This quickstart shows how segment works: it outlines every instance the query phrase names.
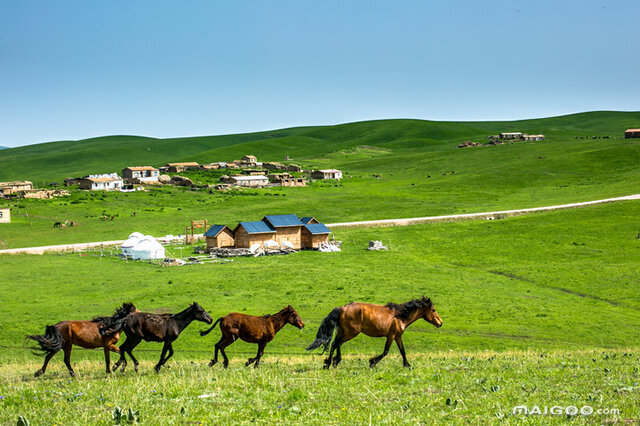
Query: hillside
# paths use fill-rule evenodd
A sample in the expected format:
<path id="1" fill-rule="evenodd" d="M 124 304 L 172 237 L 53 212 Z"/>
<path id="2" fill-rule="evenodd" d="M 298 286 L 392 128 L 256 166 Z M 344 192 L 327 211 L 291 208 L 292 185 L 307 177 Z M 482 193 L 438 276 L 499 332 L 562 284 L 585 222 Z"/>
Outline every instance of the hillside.
<path id="1" fill-rule="evenodd" d="M 452 148 L 453 144 L 469 139 L 486 140 L 486 136 L 504 131 L 521 131 L 531 133 L 544 133 L 550 141 L 568 140 L 578 136 L 601 136 L 622 137 L 624 129 L 640 124 L 640 112 L 589 112 L 558 117 L 504 122 L 441 122 L 417 120 L 382 120 L 326 126 L 291 128 L 249 134 L 161 139 L 136 136 L 108 136 L 76 141 L 62 141 L 32 145 L 5 150 L 0 155 L 0 180 L 15 180 L 28 179 L 40 184 L 86 174 L 119 171 L 126 166 L 138 164 L 161 165 L 167 162 L 188 161 L 208 162 L 233 160 L 250 153 L 265 161 L 281 161 L 287 155 L 296 161 L 313 162 L 333 153 L 361 146 L 384 148 L 394 154 L 415 154 Z"/>

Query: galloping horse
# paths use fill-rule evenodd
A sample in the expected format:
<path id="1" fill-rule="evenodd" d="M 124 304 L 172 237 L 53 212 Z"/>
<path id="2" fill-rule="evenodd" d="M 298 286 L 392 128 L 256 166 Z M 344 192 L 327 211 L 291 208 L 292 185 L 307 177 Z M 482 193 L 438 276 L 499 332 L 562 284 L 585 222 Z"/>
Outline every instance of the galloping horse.
<path id="1" fill-rule="evenodd" d="M 134 370 L 138 372 L 138 362 L 132 353 L 133 349 L 143 340 L 147 341 L 164 342 L 160 359 L 154 370 L 159 373 L 161 367 L 173 354 L 172 342 L 176 340 L 184 329 L 195 319 L 209 324 L 213 321 L 209 315 L 198 303 L 195 302 L 186 309 L 176 314 L 156 314 L 139 312 L 129 316 L 122 321 L 121 326 L 126 335 L 126 339 L 120 347 L 120 359 L 112 366 L 115 372 L 121 363 L 123 372 L 127 364 L 125 355 L 128 354 L 134 364 Z M 100 332 L 109 332 L 108 327 Z"/>
<path id="2" fill-rule="evenodd" d="M 293 307 L 290 305 L 273 315 L 257 316 L 253 316 L 240 313 L 231 313 L 218 319 L 209 329 L 200 332 L 200 336 L 205 336 L 213 330 L 219 322 L 222 334 L 222 338 L 215 344 L 215 354 L 208 366 L 214 366 L 218 361 L 218 350 L 222 353 L 224 360 L 223 364 L 225 369 L 228 367 L 229 361 L 224 349 L 239 338 L 246 342 L 258 344 L 258 351 L 256 357 L 249 358 L 245 365 L 248 366 L 254 363 L 254 368 L 257 368 L 266 346 L 274 337 L 276 333 L 288 323 L 300 329 L 304 328 L 304 323 Z"/>
<path id="3" fill-rule="evenodd" d="M 110 374 L 110 351 L 119 352 L 119 349 L 114 345 L 119 341 L 121 321 L 133 312 L 138 312 L 135 306 L 131 303 L 125 303 L 110 317 L 97 317 L 90 321 L 63 321 L 53 325 L 46 326 L 45 335 L 30 335 L 26 337 L 37 342 L 40 347 L 35 350 L 46 354 L 42 368 L 35 373 L 35 377 L 44 374 L 49 360 L 62 348 L 64 352 L 64 362 L 71 376 L 75 375 L 70 363 L 71 350 L 73 345 L 91 349 L 103 347 L 105 356 L 106 372 Z M 102 327 L 111 328 L 110 333 L 104 334 L 98 330 Z"/>
<path id="4" fill-rule="evenodd" d="M 323 354 L 327 349 L 333 336 L 334 328 L 338 329 L 328 357 L 324 362 L 324 368 L 335 367 L 341 362 L 341 345 L 355 337 L 361 332 L 371 337 L 386 337 L 386 342 L 383 353 L 370 359 L 370 368 L 375 367 L 378 362 L 388 354 L 391 344 L 395 340 L 403 359 L 403 367 L 411 367 L 407 360 L 402 340 L 402 334 L 409 325 L 421 318 L 438 327 L 442 327 L 442 322 L 431 301 L 423 296 L 422 298 L 409 301 L 403 304 L 388 303 L 384 306 L 364 303 L 351 303 L 345 306 L 336 308 L 322 321 L 315 340 L 306 350 L 311 350 L 324 345 Z M 336 351 L 336 358 L 332 357 Z"/>

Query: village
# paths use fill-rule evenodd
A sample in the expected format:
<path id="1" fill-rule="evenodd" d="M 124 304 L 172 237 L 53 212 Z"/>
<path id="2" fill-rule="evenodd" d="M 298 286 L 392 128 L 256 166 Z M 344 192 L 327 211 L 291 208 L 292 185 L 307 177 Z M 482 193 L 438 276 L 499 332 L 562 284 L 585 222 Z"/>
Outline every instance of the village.
<path id="1" fill-rule="evenodd" d="M 69 195 L 69 189 L 74 188 L 91 191 L 113 191 L 130 192 L 140 190 L 149 185 L 168 185 L 186 187 L 204 187 L 211 190 L 223 191 L 235 188 L 261 188 L 278 186 L 287 187 L 305 187 L 309 181 L 320 180 L 340 180 L 343 176 L 342 170 L 333 169 L 306 170 L 295 164 L 286 164 L 275 162 L 259 162 L 254 155 L 246 155 L 240 160 L 229 162 L 217 162 L 205 164 L 194 162 L 181 162 L 169 163 L 157 168 L 150 166 L 129 166 L 122 169 L 120 176 L 117 172 L 87 175 L 80 177 L 72 177 L 64 179 L 64 185 L 67 189 L 58 189 L 58 183 L 51 183 L 52 189 L 38 189 L 30 180 L 20 181 L 0 182 L 0 197 L 7 199 L 24 198 L 47 199 Z M 178 173 L 188 174 L 195 171 L 211 174 L 220 183 L 199 185 L 190 177 L 178 175 Z M 223 170 L 224 174 L 218 175 Z"/>

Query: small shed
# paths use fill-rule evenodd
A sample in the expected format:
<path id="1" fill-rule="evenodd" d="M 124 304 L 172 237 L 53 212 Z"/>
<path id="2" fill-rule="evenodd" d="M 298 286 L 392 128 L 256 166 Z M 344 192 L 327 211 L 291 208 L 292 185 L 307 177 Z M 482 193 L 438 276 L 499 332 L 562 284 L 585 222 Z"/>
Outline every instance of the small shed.
<path id="1" fill-rule="evenodd" d="M 240 222 L 236 227 L 233 232 L 235 240 L 235 248 L 249 248 L 254 244 L 259 244 L 261 245 L 268 240 L 275 239 L 276 233 L 276 229 L 272 227 L 267 223 L 263 221 L 256 222 Z"/>
<path id="2" fill-rule="evenodd" d="M 0 208 L 0 223 L 10 223 L 11 221 L 10 213 L 10 209 L 8 208 Z"/>
<path id="3" fill-rule="evenodd" d="M 545 139 L 545 135 L 541 134 L 533 135 L 524 134 L 523 137 L 525 141 L 544 141 Z"/>
<path id="4" fill-rule="evenodd" d="M 311 176 L 316 179 L 341 179 L 342 177 L 342 172 L 341 170 L 333 169 L 327 169 L 323 170 L 317 170 L 313 172 Z"/>
<path id="5" fill-rule="evenodd" d="M 280 244 L 286 241 L 291 243 L 296 250 L 302 248 L 301 235 L 301 229 L 303 224 L 297 216 L 293 214 L 289 214 L 287 215 L 268 215 L 263 218 L 263 221 L 267 223 L 276 230 L 275 240 Z"/>
<path id="6" fill-rule="evenodd" d="M 241 161 L 245 163 L 255 164 L 257 161 L 257 157 L 256 157 L 252 155 L 245 155 L 247 156 L 242 157 Z"/>
<path id="7" fill-rule="evenodd" d="M 640 128 L 635 128 L 637 129 L 627 129 L 625 132 L 625 138 L 640 138 Z"/>
<path id="8" fill-rule="evenodd" d="M 235 240 L 233 231 L 225 225 L 213 225 L 208 231 L 204 233 L 206 239 L 207 249 L 216 248 L 227 248 L 235 246 Z"/>
<path id="9" fill-rule="evenodd" d="M 331 232 L 324 224 L 320 223 L 311 223 L 305 224 L 302 228 L 301 237 L 302 235 L 302 248 L 314 249 L 319 247 L 320 243 L 325 243 L 329 241 L 329 235 Z"/>

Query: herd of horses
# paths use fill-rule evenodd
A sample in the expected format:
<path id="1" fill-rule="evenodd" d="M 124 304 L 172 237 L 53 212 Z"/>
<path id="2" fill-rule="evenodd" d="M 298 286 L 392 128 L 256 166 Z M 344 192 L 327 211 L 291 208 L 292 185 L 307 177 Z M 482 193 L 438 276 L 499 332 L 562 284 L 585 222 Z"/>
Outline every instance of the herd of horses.
<path id="1" fill-rule="evenodd" d="M 38 343 L 34 350 L 45 355 L 43 366 L 35 373 L 35 377 L 44 374 L 51 358 L 62 349 L 65 364 L 71 376 L 76 375 L 69 361 L 73 345 L 89 349 L 104 348 L 106 374 L 121 368 L 123 373 L 127 365 L 126 355 L 132 360 L 136 373 L 139 364 L 132 352 L 141 341 L 163 342 L 161 356 L 154 369 L 157 373 L 173 354 L 173 343 L 185 328 L 195 320 L 209 324 L 213 323 L 209 329 L 200 332 L 201 337 L 208 334 L 219 324 L 222 336 L 215 346 L 214 356 L 208 365 L 213 367 L 218 361 L 218 353 L 222 354 L 224 367 L 228 368 L 229 360 L 224 349 L 239 339 L 259 345 L 256 356 L 248 359 L 244 366 L 254 365 L 257 369 L 266 346 L 287 323 L 302 330 L 304 323 L 291 304 L 273 315 L 255 316 L 239 313 L 231 313 L 218 319 L 214 322 L 204 308 L 195 302 L 177 314 L 158 314 L 141 312 L 131 303 L 125 303 L 109 317 L 98 317 L 85 321 L 63 321 L 46 327 L 44 335 L 30 335 L 26 337 Z M 389 303 L 382 305 L 355 302 L 333 309 L 322 321 L 314 341 L 306 349 L 311 350 L 322 347 L 322 354 L 329 349 L 329 354 L 324 363 L 324 368 L 335 367 L 341 362 L 341 345 L 361 333 L 373 337 L 387 337 L 383 353 L 370 359 L 369 363 L 372 368 L 388 354 L 391 345 L 395 341 L 402 356 L 403 366 L 409 367 L 402 339 L 402 335 L 408 326 L 421 318 L 437 327 L 442 327 L 442 322 L 431 300 L 425 296 L 401 304 Z M 120 359 L 110 368 L 110 352 L 120 353 Z M 118 349 L 116 345 L 122 332 L 127 337 Z"/>

